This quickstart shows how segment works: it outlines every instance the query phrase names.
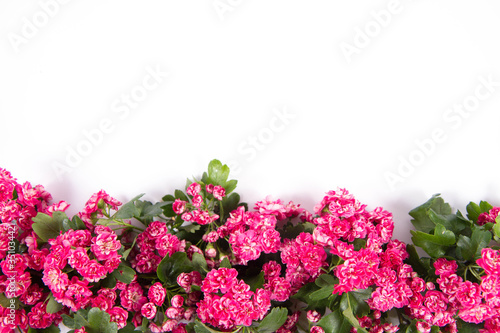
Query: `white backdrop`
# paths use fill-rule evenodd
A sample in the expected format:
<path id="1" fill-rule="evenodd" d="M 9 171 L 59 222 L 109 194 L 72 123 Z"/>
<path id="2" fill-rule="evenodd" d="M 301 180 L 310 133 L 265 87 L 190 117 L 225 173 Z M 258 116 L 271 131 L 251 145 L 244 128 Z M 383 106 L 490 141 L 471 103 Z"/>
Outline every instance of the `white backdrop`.
<path id="1" fill-rule="evenodd" d="M 185 177 L 199 177 L 213 157 L 232 165 L 232 176 L 240 181 L 237 190 L 249 204 L 270 194 L 285 201 L 294 200 L 310 210 L 330 188 L 344 187 L 372 209 L 379 205 L 395 213 L 397 238 L 410 240 L 408 211 L 438 192 L 455 207 L 463 210 L 468 201 L 487 200 L 500 206 L 498 162 L 500 87 L 500 2 L 493 0 L 465 1 L 458 0 L 270 1 L 240 0 L 169 1 L 91 0 L 1 0 L 0 5 L 0 167 L 10 170 L 17 179 L 43 185 L 59 200 L 71 202 L 70 214 L 78 212 L 91 194 L 102 188 L 123 202 L 144 191 L 148 200 L 160 200 L 161 196 L 185 185 Z"/>

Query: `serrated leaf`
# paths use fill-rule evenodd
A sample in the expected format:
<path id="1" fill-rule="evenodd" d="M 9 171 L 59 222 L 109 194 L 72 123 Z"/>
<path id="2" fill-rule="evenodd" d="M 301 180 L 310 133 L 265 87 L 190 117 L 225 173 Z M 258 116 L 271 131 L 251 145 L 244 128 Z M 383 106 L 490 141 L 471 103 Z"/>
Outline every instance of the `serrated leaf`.
<path id="1" fill-rule="evenodd" d="M 167 255 L 160 263 L 157 269 L 157 273 L 158 277 L 161 281 L 172 285 L 177 283 L 177 277 L 180 273 L 185 272 L 189 272 L 193 271 L 193 264 L 188 258 L 186 252 L 177 252 L 169 256 Z"/>
<path id="2" fill-rule="evenodd" d="M 61 332 L 60 328 L 59 327 L 52 324 L 52 325 L 46 328 L 42 329 L 29 328 L 27 332 L 30 333 L 57 333 Z"/>
<path id="3" fill-rule="evenodd" d="M 406 244 L 406 250 L 409 255 L 409 257 L 407 261 L 412 267 L 414 271 L 418 273 L 420 277 L 424 278 L 427 274 L 427 269 L 424 265 L 419 256 L 414 246 L 410 244 Z"/>
<path id="4" fill-rule="evenodd" d="M 341 299 L 340 306 L 340 310 L 343 311 L 347 310 L 350 306 L 352 313 L 358 317 L 361 317 L 368 314 L 370 310 L 369 306 L 365 301 L 370 298 L 372 293 L 372 288 L 367 288 L 367 289 L 348 292 L 343 294 Z"/>
<path id="5" fill-rule="evenodd" d="M 311 300 L 317 301 L 325 299 L 332 295 L 334 289 L 334 285 L 329 285 L 327 286 L 321 287 L 320 289 L 316 291 L 311 293 L 309 297 L 310 297 Z"/>
<path id="6" fill-rule="evenodd" d="M 58 219 L 54 218 L 61 215 L 55 213 L 62 213 L 60 212 L 54 212 L 52 217 L 48 215 L 43 213 L 39 213 L 32 219 L 34 223 L 33 223 L 32 227 L 34 231 L 37 235 L 42 241 L 46 242 L 50 239 L 53 239 L 57 237 L 63 229 L 63 223 L 62 223 L 64 219 Z"/>
<path id="7" fill-rule="evenodd" d="M 144 196 L 144 193 L 136 196 L 131 200 L 120 207 L 118 211 L 115 213 L 114 217 L 118 219 L 129 219 L 139 215 L 139 211 L 135 204 L 136 201 L 143 196 Z"/>
<path id="8" fill-rule="evenodd" d="M 491 240 L 491 233 L 477 228 L 473 232 L 471 238 L 460 235 L 457 244 L 457 254 L 461 255 L 463 259 L 469 261 L 477 259 L 481 256 L 481 252 L 483 248 L 487 247 Z"/>
<path id="9" fill-rule="evenodd" d="M 481 210 L 481 212 L 489 212 L 493 207 L 492 205 L 485 201 L 481 201 L 479 205 L 479 206 Z"/>
<path id="10" fill-rule="evenodd" d="M 110 321 L 110 315 L 104 311 L 103 311 L 98 308 L 92 308 L 88 314 L 88 319 L 89 327 L 85 327 L 88 333 L 117 333 L 118 328 L 117 327 L 117 323 Z"/>
<path id="11" fill-rule="evenodd" d="M 325 332 L 345 333 L 349 333 L 352 327 L 348 320 L 340 313 L 339 309 L 336 310 L 329 314 L 321 318 L 315 325 L 322 327 Z"/>
<path id="12" fill-rule="evenodd" d="M 432 209 L 436 214 L 447 215 L 451 214 L 452 212 L 450 205 L 444 202 L 444 201 L 438 194 L 434 194 L 428 201 L 421 205 L 413 209 L 408 214 L 414 218 L 411 222 L 414 226 L 416 230 L 426 233 L 428 233 L 435 228 L 435 224 L 431 221 L 428 215 L 429 210 Z"/>
<path id="13" fill-rule="evenodd" d="M 177 199 L 183 200 L 184 201 L 189 202 L 189 200 L 186 194 L 182 191 L 177 189 L 177 190 L 174 191 L 175 197 Z"/>
<path id="14" fill-rule="evenodd" d="M 283 308 L 273 308 L 269 314 L 262 320 L 257 329 L 261 333 L 270 333 L 274 332 L 284 324 L 288 316 L 288 312 L 287 308 Z"/>
<path id="15" fill-rule="evenodd" d="M 236 193 L 232 193 L 232 194 L 223 198 L 222 202 L 225 214 L 225 216 L 229 216 L 229 214 L 237 208 L 240 201 L 240 195 Z"/>
<path id="16" fill-rule="evenodd" d="M 473 221 L 476 222 L 477 222 L 479 216 L 482 212 L 480 208 L 476 203 L 472 202 L 471 202 L 466 206 L 467 214 L 468 218 Z"/>
<path id="17" fill-rule="evenodd" d="M 63 305 L 57 302 L 54 297 L 52 293 L 50 293 L 49 300 L 47 304 L 46 309 L 47 312 L 52 314 L 57 312 L 61 310 L 63 307 Z"/>
<path id="18" fill-rule="evenodd" d="M 431 208 L 428 212 L 428 217 L 435 225 L 439 224 L 443 225 L 446 229 L 451 231 L 456 234 L 460 233 L 464 229 L 471 226 L 470 221 L 453 214 L 447 215 L 438 214 Z"/>
<path id="19" fill-rule="evenodd" d="M 326 274 L 322 274 L 318 276 L 314 282 L 318 287 L 333 286 L 335 282 L 335 280 L 333 276 Z"/>
<path id="20" fill-rule="evenodd" d="M 209 328 L 209 327 L 197 320 L 194 324 L 194 331 L 197 333 L 222 333 L 222 332 Z"/>
<path id="21" fill-rule="evenodd" d="M 238 181 L 233 179 L 234 180 L 230 180 L 225 183 L 225 187 L 224 185 L 226 195 L 230 194 L 232 192 L 236 189 Z"/>
<path id="22" fill-rule="evenodd" d="M 201 225 L 200 225 L 196 223 L 192 223 L 185 225 L 179 228 L 180 229 L 185 230 L 185 231 L 190 233 L 194 233 L 201 228 Z"/>
<path id="23" fill-rule="evenodd" d="M 65 314 L 62 315 L 63 321 L 63 323 L 66 327 L 74 329 L 78 329 L 82 327 L 87 327 L 90 325 L 87 320 L 87 311 L 83 310 L 78 310 L 78 312 L 73 314 L 73 318 Z"/>
<path id="24" fill-rule="evenodd" d="M 343 307 L 345 310 L 341 313 L 343 314 L 345 318 L 347 318 L 351 325 L 356 328 L 358 332 L 361 332 L 368 333 L 365 329 L 361 327 L 358 320 L 355 316 L 354 314 L 356 310 L 357 304 L 355 304 L 356 301 L 354 297 L 351 297 L 350 293 L 346 293 L 342 298 L 341 303 L 341 311 Z M 345 295 L 346 304 L 343 305 L 343 301 Z M 369 308 L 367 304 L 368 310 L 366 310 L 366 313 L 363 311 L 365 314 L 369 312 Z"/>
<path id="25" fill-rule="evenodd" d="M 118 268 L 114 270 L 111 274 L 115 279 L 124 283 L 129 284 L 131 283 L 133 279 L 136 274 L 135 270 L 130 267 L 126 266 L 125 264 L 121 263 L 118 267 Z"/>
<path id="26" fill-rule="evenodd" d="M 232 266 L 228 258 L 229 257 L 224 257 L 219 266 L 221 267 L 228 268 L 232 268 Z"/>
<path id="27" fill-rule="evenodd" d="M 209 163 L 208 170 L 208 176 L 209 180 L 213 185 L 217 185 L 224 186 L 228 178 L 230 171 L 229 167 L 226 165 L 222 165 L 222 164 L 219 160 L 215 159 Z"/>
<path id="28" fill-rule="evenodd" d="M 118 330 L 118 333 L 132 333 L 136 332 L 135 327 L 132 323 L 128 323 L 126 326 Z"/>
<path id="29" fill-rule="evenodd" d="M 201 274 L 205 274 L 208 270 L 208 266 L 205 258 L 202 254 L 195 252 L 192 257 L 193 269 L 200 272 Z"/>
<path id="30" fill-rule="evenodd" d="M 167 202 L 173 202 L 175 201 L 175 197 L 172 195 L 164 195 L 166 196 L 162 197 L 162 201 Z"/>
<path id="31" fill-rule="evenodd" d="M 265 282 L 264 276 L 264 272 L 262 270 L 258 275 L 247 277 L 249 276 L 246 276 L 243 278 L 244 282 L 250 286 L 250 290 L 254 292 L 259 288 L 263 288 L 263 286 Z"/>
<path id="32" fill-rule="evenodd" d="M 442 224 L 437 224 L 433 234 L 423 233 L 425 232 L 410 230 L 413 236 L 412 241 L 415 245 L 420 247 L 433 258 L 441 257 L 445 255 L 446 251 L 451 245 L 455 244 L 456 239 L 454 234 L 451 230 L 447 230 Z"/>

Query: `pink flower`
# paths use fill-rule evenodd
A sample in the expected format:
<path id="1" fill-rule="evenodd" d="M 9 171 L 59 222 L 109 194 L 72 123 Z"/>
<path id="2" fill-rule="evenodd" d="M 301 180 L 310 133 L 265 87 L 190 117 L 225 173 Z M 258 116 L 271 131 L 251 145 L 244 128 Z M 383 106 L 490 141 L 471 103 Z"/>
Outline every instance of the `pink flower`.
<path id="1" fill-rule="evenodd" d="M 186 201 L 180 200 L 181 199 L 176 199 L 173 204 L 172 206 L 173 210 L 176 214 L 180 214 L 184 213 L 184 212 L 186 208 Z"/>
<path id="2" fill-rule="evenodd" d="M 92 243 L 91 248 L 92 252 L 96 255 L 97 260 L 104 260 L 109 259 L 115 256 L 117 251 L 121 248 L 121 243 L 117 239 L 117 235 L 113 232 L 103 232 L 96 237 L 92 239 Z"/>
<path id="3" fill-rule="evenodd" d="M 152 221 L 148 226 L 145 231 L 145 233 L 148 237 L 149 239 L 153 239 L 155 240 L 162 237 L 168 233 L 168 229 L 165 223 L 164 222 L 156 221 Z"/>
<path id="4" fill-rule="evenodd" d="M 48 268 L 44 270 L 42 279 L 46 286 L 48 286 L 51 291 L 55 294 L 59 294 L 65 291 L 69 283 L 69 279 L 67 274 L 62 272 L 59 268 L 55 267 L 51 267 L 53 268 Z"/>
<path id="5" fill-rule="evenodd" d="M 436 271 L 435 274 L 438 275 L 446 275 L 453 274 L 455 273 L 457 268 L 458 268 L 456 261 L 450 261 L 444 258 L 438 258 L 433 264 Z"/>
<path id="6" fill-rule="evenodd" d="M 225 293 L 229 291 L 237 282 L 237 278 L 238 272 L 234 269 L 222 268 L 218 268 L 220 269 L 213 270 L 208 273 L 202 284 L 201 289 L 203 292 L 208 293 L 217 292 L 220 288 L 220 292 Z"/>
<path id="7" fill-rule="evenodd" d="M 141 308 L 141 314 L 146 318 L 151 320 L 152 319 L 155 317 L 157 311 L 156 306 L 151 302 L 147 302 L 149 303 L 145 303 Z"/>
<path id="8" fill-rule="evenodd" d="M 159 306 L 163 305 L 166 295 L 166 290 L 162 285 L 160 282 L 157 282 L 151 286 L 148 291 L 148 299 L 153 303 L 158 306 Z"/>
<path id="9" fill-rule="evenodd" d="M 196 196 L 201 190 L 201 186 L 198 183 L 194 182 L 196 183 L 191 183 L 188 187 L 186 191 L 188 194 L 192 196 Z"/>
<path id="10" fill-rule="evenodd" d="M 94 260 L 90 260 L 85 266 L 78 270 L 78 271 L 82 276 L 84 279 L 90 282 L 96 282 L 106 277 L 107 271 L 105 267 Z"/>
<path id="11" fill-rule="evenodd" d="M 128 313 L 127 311 L 120 307 L 114 307 L 112 308 L 107 310 L 107 313 L 110 314 L 110 321 L 112 322 L 116 322 L 119 330 L 127 325 L 127 321 Z"/>
<path id="12" fill-rule="evenodd" d="M 324 329 L 322 327 L 318 326 L 313 326 L 312 328 L 311 326 L 310 333 L 325 333 Z"/>
<path id="13" fill-rule="evenodd" d="M 281 277 L 276 277 L 264 285 L 265 289 L 270 291 L 271 293 L 271 300 L 275 300 L 280 302 L 284 302 L 285 301 L 290 297 L 291 291 L 291 287 L 290 282 Z"/>
<path id="14" fill-rule="evenodd" d="M 66 211 L 69 206 L 70 206 L 67 202 L 63 201 L 59 201 L 58 203 L 55 203 L 48 207 L 47 206 L 46 212 L 51 214 L 52 213 L 56 211 L 60 211 L 62 212 Z"/>
<path id="15" fill-rule="evenodd" d="M 483 248 L 481 254 L 481 258 L 476 261 L 478 265 L 482 267 L 488 275 L 500 275 L 500 254 L 498 250 L 494 250 L 490 248 Z"/>
<path id="16" fill-rule="evenodd" d="M 221 186 L 218 185 L 213 188 L 213 195 L 216 199 L 220 201 L 225 195 L 225 189 Z"/>
<path id="17" fill-rule="evenodd" d="M 195 195 L 192 200 L 193 207 L 194 205 L 196 208 L 200 208 L 202 203 L 203 203 L 203 199 L 201 195 Z"/>
<path id="18" fill-rule="evenodd" d="M 419 321 L 416 323 L 416 327 L 419 332 L 424 333 L 430 333 L 431 331 L 432 326 L 427 322 L 423 321 Z"/>
<path id="19" fill-rule="evenodd" d="M 306 316 L 308 320 L 309 321 L 315 323 L 319 321 L 320 320 L 322 316 L 321 315 L 318 311 L 314 310 L 308 310 Z"/>
<path id="20" fill-rule="evenodd" d="M 171 256 L 173 253 L 181 251 L 181 243 L 177 236 L 168 233 L 164 235 L 156 240 L 156 250 L 157 248 L 159 254 L 163 257 L 167 255 Z"/>
<path id="21" fill-rule="evenodd" d="M 141 286 L 137 282 L 133 282 L 127 285 L 125 289 L 120 292 L 121 305 L 127 310 L 136 312 L 141 311 L 143 305 L 147 303 L 147 298 L 143 295 L 143 291 Z"/>

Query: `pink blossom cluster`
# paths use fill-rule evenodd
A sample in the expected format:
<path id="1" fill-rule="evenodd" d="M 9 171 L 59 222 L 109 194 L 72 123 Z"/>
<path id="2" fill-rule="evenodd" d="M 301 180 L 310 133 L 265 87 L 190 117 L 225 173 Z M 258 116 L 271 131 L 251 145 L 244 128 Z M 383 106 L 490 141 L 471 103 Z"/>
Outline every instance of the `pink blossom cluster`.
<path id="1" fill-rule="evenodd" d="M 288 300 L 290 296 L 292 291 L 292 287 L 289 281 L 281 276 L 281 265 L 274 261 L 269 261 L 264 264 L 262 270 L 264 273 L 265 284 L 264 285 L 264 289 L 270 292 L 270 296 L 271 300 L 282 302 Z"/>
<path id="2" fill-rule="evenodd" d="M 49 239 L 50 252 L 43 260 L 43 282 L 52 292 L 56 300 L 74 311 L 85 307 L 92 301 L 89 283 L 96 282 L 104 278 L 118 267 L 121 262 L 121 257 L 118 252 L 122 245 L 117 239 L 116 233 L 106 226 L 99 225 L 94 228 L 93 234 L 88 230 L 70 230 L 54 239 Z M 64 271 L 75 270 L 79 275 L 71 278 Z"/>
<path id="3" fill-rule="evenodd" d="M 32 218 L 36 216 L 38 212 L 46 212 L 49 206 L 49 202 L 52 198 L 42 185 L 37 185 L 33 187 L 28 181 L 20 185 L 16 179 L 12 177 L 11 173 L 4 169 L 0 169 L 0 259 L 5 258 L 8 250 L 8 244 L 10 239 L 8 233 L 8 226 L 16 224 L 18 233 L 15 238 L 25 243 L 25 238 L 32 235 Z"/>
<path id="4" fill-rule="evenodd" d="M 154 221 L 148 225 L 144 232 L 141 233 L 137 236 L 136 241 L 137 249 L 132 256 L 131 265 L 139 273 L 148 273 L 155 272 L 162 259 L 168 255 L 170 256 L 177 252 L 184 252 L 186 244 L 184 240 L 179 240 L 178 237 L 170 233 L 165 223 L 160 221 Z"/>
<path id="5" fill-rule="evenodd" d="M 250 286 L 237 278 L 237 269 L 219 268 L 210 271 L 203 281 L 201 289 L 204 294 L 203 299 L 197 305 L 197 313 L 198 317 L 203 323 L 207 323 L 219 329 L 226 330 L 232 330 L 239 326 L 250 326 L 254 320 L 262 320 L 271 306 L 269 292 L 263 289 L 258 289 L 254 292 L 250 291 Z"/>
<path id="6" fill-rule="evenodd" d="M 201 225 L 205 225 L 210 224 L 219 219 L 219 215 L 215 214 L 209 210 L 206 204 L 204 205 L 206 199 L 214 198 L 219 201 L 222 200 L 225 195 L 225 190 L 222 186 L 209 184 L 203 190 L 200 184 L 194 182 L 189 185 L 186 191 L 191 199 L 191 203 L 180 199 L 175 200 L 172 207 L 174 212 L 182 217 L 183 220 L 187 222 L 194 222 Z"/>
<path id="7" fill-rule="evenodd" d="M 286 239 L 284 240 L 281 246 L 281 260 L 287 266 L 285 278 L 290 284 L 292 294 L 296 292 L 304 285 L 309 282 L 313 282 L 322 272 L 322 268 L 330 266 L 326 263 L 327 255 L 323 246 L 315 242 L 313 236 L 308 233 L 302 232 L 294 240 Z"/>
<path id="8" fill-rule="evenodd" d="M 91 222 L 103 217 L 104 217 L 105 210 L 102 210 L 106 208 L 110 209 L 117 210 L 122 203 L 116 199 L 108 195 L 103 189 L 98 192 L 93 194 L 90 199 L 86 203 L 84 209 L 78 215 L 82 220 L 90 231 L 92 231 L 94 226 L 95 225 Z"/>
<path id="9" fill-rule="evenodd" d="M 497 218 L 500 213 L 500 207 L 493 207 L 487 212 L 481 213 L 478 217 L 477 224 L 481 226 L 487 223 L 495 223 Z"/>
<path id="10" fill-rule="evenodd" d="M 280 244 L 280 236 L 275 227 L 277 222 L 276 216 L 272 214 L 262 214 L 258 212 L 247 212 L 244 207 L 240 206 L 235 210 L 231 212 L 225 224 L 217 229 L 217 236 L 221 238 L 228 237 L 228 240 L 231 245 L 235 259 L 234 264 L 246 265 L 250 261 L 259 258 L 262 252 L 267 253 L 275 253 L 279 250 Z"/>

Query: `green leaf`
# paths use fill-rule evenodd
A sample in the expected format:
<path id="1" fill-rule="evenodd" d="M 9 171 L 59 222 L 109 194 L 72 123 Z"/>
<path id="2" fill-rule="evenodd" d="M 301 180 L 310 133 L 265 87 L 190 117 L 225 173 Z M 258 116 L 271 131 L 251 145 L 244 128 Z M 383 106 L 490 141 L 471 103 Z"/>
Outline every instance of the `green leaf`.
<path id="1" fill-rule="evenodd" d="M 366 301 L 368 299 L 371 297 L 372 292 L 371 288 L 367 288 L 367 289 L 348 292 L 343 294 L 341 299 L 340 306 L 340 310 L 343 311 L 347 310 L 350 306 L 352 313 L 358 317 L 366 316 L 369 313 L 370 309 Z"/>
<path id="2" fill-rule="evenodd" d="M 225 258 L 221 261 L 220 266 L 220 267 L 231 268 L 232 268 L 232 266 L 228 258 L 229 257 L 223 257 Z"/>
<path id="3" fill-rule="evenodd" d="M 186 230 L 184 231 L 191 233 L 195 233 L 198 229 L 199 231 L 201 227 L 202 226 L 196 223 L 191 223 L 186 225 L 185 225 L 179 228 L 179 229 Z"/>
<path id="4" fill-rule="evenodd" d="M 326 307 L 330 304 L 332 299 L 336 298 L 337 295 L 330 295 L 330 297 L 316 300 L 313 300 L 311 296 L 312 294 L 321 289 L 313 282 L 309 283 L 300 288 L 298 292 L 291 296 L 291 298 L 300 300 L 307 305 L 307 309 L 314 309 L 320 312 L 324 312 Z"/>
<path id="5" fill-rule="evenodd" d="M 176 191 L 175 189 L 174 195 L 175 193 L 175 198 L 178 199 L 188 202 L 189 202 L 189 200 L 186 194 L 182 191 L 177 189 Z"/>
<path id="6" fill-rule="evenodd" d="M 144 193 L 134 197 L 133 199 L 121 206 L 119 210 L 115 213 L 114 217 L 118 219 L 129 219 L 139 215 L 140 213 L 138 209 L 135 204 L 136 201 L 143 196 L 144 196 Z"/>
<path id="7" fill-rule="evenodd" d="M 467 227 L 471 225 L 470 221 L 453 214 L 449 215 L 444 215 L 436 213 L 433 209 L 429 209 L 428 214 L 429 219 L 436 225 L 439 224 L 443 225 L 447 229 L 451 231 L 456 234 L 463 230 Z"/>
<path id="8" fill-rule="evenodd" d="M 224 186 L 227 179 L 230 171 L 228 166 L 226 165 L 222 165 L 222 164 L 219 160 L 215 159 L 209 163 L 208 170 L 208 176 L 211 181 L 213 185 L 217 185 Z"/>
<path id="9" fill-rule="evenodd" d="M 229 216 L 230 213 L 237 208 L 240 201 L 240 195 L 236 193 L 232 193 L 232 194 L 223 198 L 222 202 L 225 214 L 225 216 Z"/>
<path id="10" fill-rule="evenodd" d="M 478 325 L 474 324 L 465 322 L 462 320 L 458 318 L 457 317 L 456 323 L 457 321 L 457 326 L 458 332 L 463 333 L 478 333 L 480 328 L 482 328 Z"/>
<path id="11" fill-rule="evenodd" d="M 230 180 L 225 183 L 225 187 L 224 185 L 226 195 L 230 194 L 232 192 L 236 189 L 238 181 L 233 179 L 234 180 Z"/>
<path id="12" fill-rule="evenodd" d="M 46 242 L 50 239 L 53 239 L 57 237 L 63 229 L 63 220 L 67 219 L 67 215 L 62 212 L 54 212 L 52 217 L 48 215 L 43 213 L 39 213 L 32 219 L 34 223 L 33 223 L 32 227 L 34 231 L 42 241 Z"/>
<path id="13" fill-rule="evenodd" d="M 54 297 L 52 293 L 50 293 L 49 300 L 47 304 L 46 309 L 47 312 L 52 314 L 57 312 L 61 310 L 63 307 L 63 305 L 57 302 Z"/>
<path id="14" fill-rule="evenodd" d="M 63 324 L 69 328 L 76 329 L 78 329 L 82 327 L 89 327 L 90 325 L 86 318 L 87 318 L 87 316 L 86 311 L 82 310 L 77 311 L 79 312 L 73 314 L 74 317 L 71 317 L 65 314 L 62 315 L 63 320 Z"/>
<path id="15" fill-rule="evenodd" d="M 352 327 L 348 320 L 341 314 L 339 309 L 336 310 L 329 314 L 323 317 L 318 321 L 316 325 L 322 327 L 325 332 L 345 333 L 349 333 Z"/>
<path id="16" fill-rule="evenodd" d="M 197 333 L 221 333 L 221 332 L 210 328 L 202 323 L 200 321 L 196 320 L 194 326 L 194 331 Z"/>
<path id="17" fill-rule="evenodd" d="M 190 272 L 194 270 L 193 264 L 188 258 L 186 252 L 177 252 L 169 256 L 167 255 L 160 263 L 157 269 L 157 274 L 159 279 L 163 282 L 173 285 L 177 283 L 177 277 L 180 273 L 185 272 Z"/>
<path id="18" fill-rule="evenodd" d="M 104 311 L 103 311 L 98 308 L 92 308 L 88 314 L 88 319 L 89 327 L 86 329 L 88 333 L 117 333 L 118 328 L 117 327 L 117 323 L 113 322 L 110 322 L 110 315 Z"/>
<path id="19" fill-rule="evenodd" d="M 287 318 L 288 312 L 287 308 L 283 308 L 273 308 L 269 314 L 262 320 L 258 327 L 258 332 L 263 333 L 269 333 L 274 332 L 280 327 L 284 324 Z"/>
<path id="20" fill-rule="evenodd" d="M 165 195 L 162 199 L 162 201 L 167 202 L 173 202 L 175 201 L 175 197 L 171 195 Z"/>
<path id="21" fill-rule="evenodd" d="M 121 329 L 118 330 L 119 333 L 131 333 L 138 332 L 135 330 L 135 326 L 131 323 L 128 323 L 126 326 Z"/>
<path id="22" fill-rule="evenodd" d="M 135 270 L 130 267 L 126 266 L 126 265 L 122 263 L 118 266 L 119 267 L 112 272 L 112 276 L 117 280 L 127 284 L 130 284 L 136 274 Z"/>
<path id="23" fill-rule="evenodd" d="M 500 223 L 496 222 L 493 226 L 492 231 L 493 229 L 493 233 L 496 238 L 499 238 L 500 236 Z"/>
<path id="24" fill-rule="evenodd" d="M 311 300 L 315 300 L 316 301 L 321 300 L 327 298 L 332 295 L 334 289 L 334 285 L 330 285 L 322 287 L 321 288 L 321 289 L 311 293 L 309 297 L 310 297 Z"/>
<path id="25" fill-rule="evenodd" d="M 319 275 L 317 279 L 315 280 L 315 284 L 319 287 L 333 286 L 335 282 L 335 280 L 333 276 L 326 274 L 321 274 L 323 275 Z"/>
<path id="26" fill-rule="evenodd" d="M 76 229 L 73 230 L 86 230 L 87 228 L 85 224 L 78 215 L 74 215 L 72 219 L 72 223 L 73 222 L 75 226 L 76 224 Z"/>
<path id="27" fill-rule="evenodd" d="M 255 292 L 258 288 L 262 288 L 265 282 L 264 276 L 264 272 L 262 270 L 258 275 L 247 277 L 249 276 L 246 276 L 243 278 L 244 282 L 250 286 L 251 291 Z"/>
<path id="28" fill-rule="evenodd" d="M 423 263 L 420 258 L 415 248 L 412 244 L 407 244 L 406 246 L 406 250 L 409 255 L 409 258 L 407 259 L 408 263 L 412 266 L 413 270 L 418 273 L 420 277 L 424 278 L 427 274 L 428 270 Z"/>
<path id="29" fill-rule="evenodd" d="M 477 222 L 479 216 L 482 212 L 480 208 L 476 203 L 472 202 L 471 202 L 467 205 L 466 209 L 467 211 L 467 215 L 469 219 L 475 222 Z"/>
<path id="30" fill-rule="evenodd" d="M 205 274 L 208 270 L 208 268 L 207 263 L 205 258 L 202 254 L 195 252 L 192 257 L 193 269 L 203 274 Z"/>
<path id="31" fill-rule="evenodd" d="M 415 245 L 420 247 L 430 255 L 431 257 L 436 258 L 441 257 L 445 255 L 446 251 L 451 245 L 455 244 L 455 236 L 452 231 L 448 230 L 442 225 L 438 224 L 434 230 L 434 234 L 433 235 L 419 231 L 410 230 L 413 236 L 412 241 Z"/>
<path id="32" fill-rule="evenodd" d="M 490 232 L 475 228 L 472 234 L 471 238 L 461 235 L 458 237 L 457 246 L 457 254 L 465 260 L 469 261 L 477 259 L 481 256 L 481 250 L 486 247 L 487 247 L 490 242 L 492 237 Z"/>
<path id="33" fill-rule="evenodd" d="M 493 207 L 492 205 L 485 201 L 481 201 L 479 207 L 480 205 L 481 212 L 489 212 Z"/>
<path id="34" fill-rule="evenodd" d="M 27 332 L 30 333 L 57 333 L 61 332 L 60 328 L 57 326 L 55 326 L 54 324 L 46 328 L 42 329 L 29 328 Z"/>
<path id="35" fill-rule="evenodd" d="M 103 288 L 113 289 L 116 285 L 117 281 L 115 277 L 111 274 L 104 279 L 100 281 Z"/>
<path id="36" fill-rule="evenodd" d="M 408 214 L 414 218 L 411 222 L 414 226 L 416 230 L 426 233 L 428 233 L 435 228 L 435 223 L 429 218 L 428 213 L 431 208 L 436 214 L 447 215 L 451 214 L 452 212 L 450 205 L 444 202 L 444 201 L 438 194 L 434 194 L 428 201 L 421 205 L 411 210 Z"/>

